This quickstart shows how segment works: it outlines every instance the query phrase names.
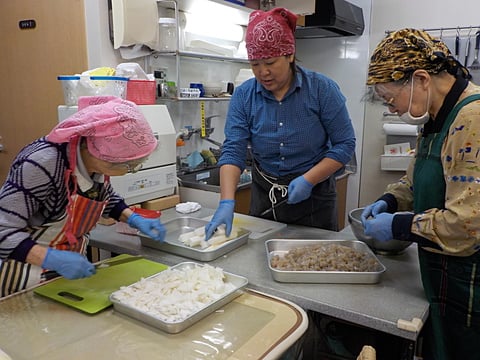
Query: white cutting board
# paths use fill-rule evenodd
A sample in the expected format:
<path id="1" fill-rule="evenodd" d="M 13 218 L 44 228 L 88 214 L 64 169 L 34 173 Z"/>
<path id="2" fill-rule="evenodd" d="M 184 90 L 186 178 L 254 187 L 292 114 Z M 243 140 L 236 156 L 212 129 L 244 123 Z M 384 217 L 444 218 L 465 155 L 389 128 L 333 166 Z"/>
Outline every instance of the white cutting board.
<path id="1" fill-rule="evenodd" d="M 249 235 L 249 239 L 257 239 L 262 238 L 287 226 L 286 224 L 269 220 L 267 220 L 256 217 L 235 213 L 234 216 L 233 226 L 245 229 L 251 231 L 251 234 Z M 203 219 L 208 221 L 213 217 L 210 216 Z"/>

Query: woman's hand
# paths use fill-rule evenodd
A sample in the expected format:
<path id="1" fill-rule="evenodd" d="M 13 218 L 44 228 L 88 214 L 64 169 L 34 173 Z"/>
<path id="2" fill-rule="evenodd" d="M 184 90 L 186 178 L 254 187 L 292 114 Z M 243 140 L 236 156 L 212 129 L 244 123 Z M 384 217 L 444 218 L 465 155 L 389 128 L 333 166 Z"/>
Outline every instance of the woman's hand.
<path id="1" fill-rule="evenodd" d="M 216 211 L 210 222 L 206 225 L 205 230 L 205 240 L 209 240 L 219 225 L 225 224 L 225 232 L 227 237 L 230 235 L 232 228 L 234 214 L 235 200 L 229 199 L 225 199 L 220 201 L 219 206 Z"/>
<path id="2" fill-rule="evenodd" d="M 68 279 L 77 279 L 89 277 L 96 273 L 95 266 L 88 261 L 85 256 L 84 256 L 79 253 L 70 251 L 53 249 L 48 247 L 45 258 L 42 263 L 42 268 L 55 271 L 59 274 Z"/>
<path id="3" fill-rule="evenodd" d="M 386 212 L 388 208 L 387 202 L 383 200 L 379 200 L 374 203 L 367 206 L 365 208 L 361 215 L 361 218 L 363 226 L 365 227 L 366 222 L 369 217 L 375 217 L 379 214 L 383 212 Z"/>
<path id="4" fill-rule="evenodd" d="M 159 219 L 155 219 L 145 218 L 138 214 L 134 213 L 128 217 L 127 224 L 132 227 L 139 230 L 153 239 L 157 241 L 163 241 L 165 237 L 166 233 L 166 229 L 160 221 Z"/>
<path id="5" fill-rule="evenodd" d="M 303 175 L 292 180 L 288 186 L 288 199 L 287 204 L 295 204 L 305 200 L 310 197 L 312 190 L 314 185 L 307 181 Z"/>
<path id="6" fill-rule="evenodd" d="M 364 227 L 366 235 L 374 238 L 380 241 L 388 241 L 393 239 L 392 225 L 394 214 L 383 212 L 378 214 L 372 219 L 366 220 Z"/>

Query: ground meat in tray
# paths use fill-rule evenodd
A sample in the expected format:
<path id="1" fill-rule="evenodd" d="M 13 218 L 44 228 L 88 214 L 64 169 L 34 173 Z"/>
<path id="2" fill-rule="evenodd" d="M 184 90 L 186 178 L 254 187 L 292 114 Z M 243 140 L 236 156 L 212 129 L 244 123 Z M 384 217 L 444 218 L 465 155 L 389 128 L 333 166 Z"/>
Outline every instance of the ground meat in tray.
<path id="1" fill-rule="evenodd" d="M 380 276 L 386 269 L 364 242 L 349 240 L 325 240 L 273 239 L 266 242 L 268 264 L 274 280 L 281 282 L 329 283 L 375 283 L 380 281 Z"/>

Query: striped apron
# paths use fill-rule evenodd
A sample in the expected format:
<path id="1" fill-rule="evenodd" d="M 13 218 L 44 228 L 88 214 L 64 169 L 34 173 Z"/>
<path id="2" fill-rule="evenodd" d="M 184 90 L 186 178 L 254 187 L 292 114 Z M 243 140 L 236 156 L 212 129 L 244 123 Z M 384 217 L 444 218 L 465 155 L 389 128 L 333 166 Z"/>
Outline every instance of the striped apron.
<path id="1" fill-rule="evenodd" d="M 77 150 L 70 151 L 69 159 L 71 166 L 65 173 L 65 180 L 67 183 L 68 200 L 69 199 L 66 211 L 67 215 L 65 223 L 59 233 L 49 242 L 49 246 L 56 249 L 77 252 L 85 254 L 88 243 L 88 233 L 93 229 L 100 218 L 107 203 L 106 196 L 103 191 L 91 195 L 102 200 L 93 199 L 77 193 L 77 182 L 75 178 L 72 174 L 76 166 Z M 35 285 L 39 283 L 48 271 L 37 266 L 10 259 L 0 263 L 0 298 Z M 33 229 L 29 229 L 32 239 L 37 242 L 47 230 L 48 226 L 45 226 Z M 71 149 L 78 149 L 74 140 L 71 145 Z M 73 182 L 73 193 L 70 192 L 69 182 Z M 108 181 L 108 177 L 105 177 L 105 181 Z M 102 190 L 106 186 L 102 184 Z"/>
<path id="2" fill-rule="evenodd" d="M 40 268 L 30 264 L 13 260 L 3 260 L 0 264 L 0 298 L 22 290 L 31 286 L 40 281 Z M 33 240 L 37 242 L 42 236 L 44 234 L 48 227 L 44 226 L 43 227 L 29 228 L 28 231 Z M 35 281 L 32 277 L 37 278 Z"/>

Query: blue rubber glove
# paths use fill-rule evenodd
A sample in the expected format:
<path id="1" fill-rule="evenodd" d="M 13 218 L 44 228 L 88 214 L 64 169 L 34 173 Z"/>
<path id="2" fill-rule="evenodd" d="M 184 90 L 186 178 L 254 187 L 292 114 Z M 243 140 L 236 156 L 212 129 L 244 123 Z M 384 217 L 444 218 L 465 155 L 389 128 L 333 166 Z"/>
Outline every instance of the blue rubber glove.
<path id="1" fill-rule="evenodd" d="M 288 186 L 288 199 L 287 204 L 295 204 L 300 202 L 310 197 L 312 190 L 314 185 L 309 182 L 305 179 L 303 175 L 292 180 Z"/>
<path id="2" fill-rule="evenodd" d="M 387 241 L 393 239 L 392 225 L 394 214 L 383 212 L 378 214 L 372 219 L 366 220 L 364 227 L 364 231 L 367 236 L 371 236 L 380 241 Z"/>
<path id="3" fill-rule="evenodd" d="M 361 220 L 364 227 L 365 227 L 366 222 L 369 217 L 375 217 L 379 214 L 383 212 L 386 212 L 388 208 L 387 202 L 383 200 L 379 200 L 377 201 L 367 206 L 366 206 L 361 215 Z"/>
<path id="4" fill-rule="evenodd" d="M 59 274 L 68 279 L 77 279 L 89 277 L 96 273 L 95 267 L 82 255 L 80 253 L 50 248 L 48 248 L 45 258 L 42 264 L 42 268 L 55 271 Z"/>
<path id="5" fill-rule="evenodd" d="M 150 237 L 154 240 L 159 241 L 163 241 L 165 237 L 166 233 L 166 229 L 161 223 L 159 219 L 153 219 L 145 218 L 138 214 L 133 213 L 128 219 L 127 223 L 129 226 L 139 230 Z"/>
<path id="6" fill-rule="evenodd" d="M 219 201 L 219 205 L 214 215 L 209 223 L 205 227 L 205 236 L 207 241 L 213 234 L 219 225 L 225 224 L 225 230 L 226 236 L 229 236 L 231 232 L 234 214 L 235 200 L 227 199 Z"/>

